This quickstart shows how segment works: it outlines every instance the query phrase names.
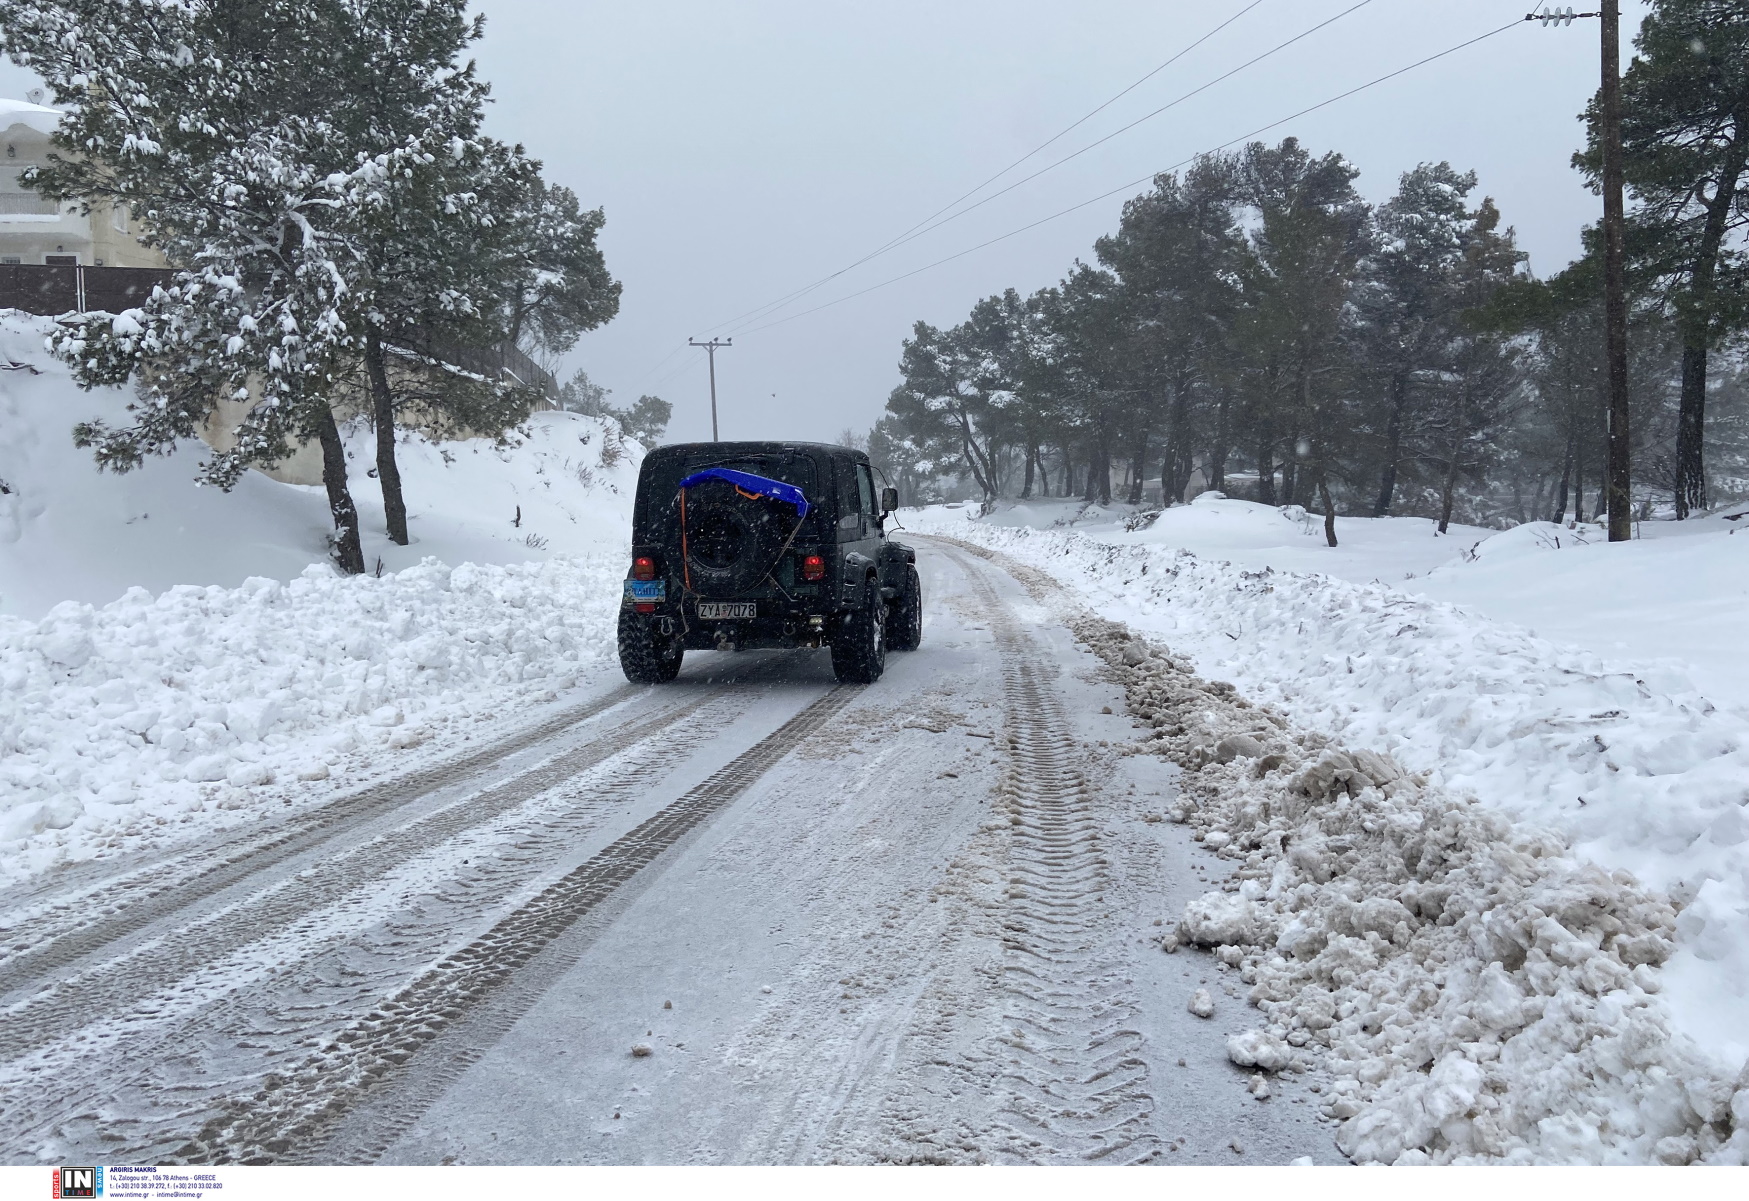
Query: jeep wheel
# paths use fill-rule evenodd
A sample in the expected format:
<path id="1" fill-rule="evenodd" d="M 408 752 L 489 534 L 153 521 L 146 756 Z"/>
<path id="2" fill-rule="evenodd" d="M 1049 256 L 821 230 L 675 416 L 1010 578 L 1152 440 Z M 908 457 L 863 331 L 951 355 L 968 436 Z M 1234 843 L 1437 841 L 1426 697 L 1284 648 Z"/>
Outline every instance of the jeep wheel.
<path id="1" fill-rule="evenodd" d="M 886 640 L 888 649 L 895 651 L 913 651 L 920 645 L 922 630 L 922 601 L 920 580 L 915 567 L 907 565 L 899 596 L 888 609 L 886 621 Z"/>
<path id="2" fill-rule="evenodd" d="M 835 678 L 842 683 L 873 684 L 883 673 L 886 648 L 885 629 L 885 607 L 872 587 L 873 598 L 868 606 L 846 615 L 839 631 L 831 643 L 831 657 Z"/>
<path id="3" fill-rule="evenodd" d="M 651 619 L 630 609 L 621 609 L 618 626 L 618 651 L 623 672 L 630 682 L 641 684 L 667 683 L 675 679 L 681 667 L 684 651 L 679 639 L 661 634 Z"/>

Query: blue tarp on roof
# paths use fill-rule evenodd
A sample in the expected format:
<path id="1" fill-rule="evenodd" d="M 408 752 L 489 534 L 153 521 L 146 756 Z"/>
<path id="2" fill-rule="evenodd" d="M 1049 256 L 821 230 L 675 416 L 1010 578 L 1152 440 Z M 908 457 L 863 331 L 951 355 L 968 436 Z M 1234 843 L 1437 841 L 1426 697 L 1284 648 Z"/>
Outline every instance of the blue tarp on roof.
<path id="1" fill-rule="evenodd" d="M 678 486 L 682 490 L 709 479 L 718 479 L 728 482 L 745 491 L 790 504 L 796 508 L 798 520 L 805 517 L 810 506 L 802 490 L 794 485 L 745 472 L 723 467 L 710 467 L 694 473 L 681 480 Z"/>

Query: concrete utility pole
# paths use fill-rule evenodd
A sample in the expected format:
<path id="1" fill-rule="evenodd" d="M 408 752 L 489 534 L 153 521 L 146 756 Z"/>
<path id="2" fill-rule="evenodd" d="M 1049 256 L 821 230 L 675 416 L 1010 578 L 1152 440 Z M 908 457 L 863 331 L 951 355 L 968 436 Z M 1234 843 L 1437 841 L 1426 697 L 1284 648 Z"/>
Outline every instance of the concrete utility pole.
<path id="1" fill-rule="evenodd" d="M 1584 17 L 1601 19 L 1601 128 L 1605 297 L 1608 430 L 1605 484 L 1609 542 L 1626 541 L 1632 537 L 1630 432 L 1628 398 L 1627 307 L 1625 292 L 1624 241 L 1625 234 L 1624 183 L 1621 136 L 1620 51 L 1620 0 L 1602 0 L 1600 11 L 1577 13 L 1570 7 L 1528 14 L 1524 20 L 1563 25 Z"/>
<path id="2" fill-rule="evenodd" d="M 714 354 L 717 349 L 732 346 L 732 338 L 720 341 L 714 338 L 707 342 L 702 342 L 689 338 L 689 345 L 705 349 L 709 360 L 713 441 L 721 441 L 719 436 L 714 363 Z"/>

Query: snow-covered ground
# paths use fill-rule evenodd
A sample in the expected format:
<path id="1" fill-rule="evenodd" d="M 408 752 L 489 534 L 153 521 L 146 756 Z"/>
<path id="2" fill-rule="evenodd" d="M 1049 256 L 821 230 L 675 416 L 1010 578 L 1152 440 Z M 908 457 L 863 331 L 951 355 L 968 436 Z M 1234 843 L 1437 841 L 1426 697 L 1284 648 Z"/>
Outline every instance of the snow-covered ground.
<path id="1" fill-rule="evenodd" d="M 1583 858 L 1627 871 L 1680 904 L 1677 951 L 1665 968 L 1666 999 L 1679 1026 L 1730 1076 L 1749 1054 L 1740 1016 L 1749 1010 L 1749 697 L 1742 672 L 1749 650 L 1729 618 L 1749 594 L 1749 537 L 1739 543 L 1728 512 L 1678 528 L 1646 526 L 1649 538 L 1612 548 L 1592 530 L 1536 525 L 1497 534 L 1473 530 L 1435 539 L 1430 523 L 1412 519 L 1342 520 L 1338 548 L 1324 546 L 1320 526 L 1263 506 L 1210 496 L 1164 514 L 1147 530 L 1126 531 L 1120 513 L 1080 514 L 1078 504 L 972 522 L 970 508 L 908 512 L 904 522 L 987 545 L 1051 573 L 1096 610 L 1170 645 L 1205 676 L 1225 679 L 1348 747 L 1382 751 L 1458 793 L 1470 793 L 1513 817 L 1560 830 Z"/>
<path id="2" fill-rule="evenodd" d="M 194 439 L 124 475 L 97 473 L 89 451 L 73 446 L 73 425 L 96 418 L 124 425 L 129 394 L 121 388 L 82 392 L 42 347 L 50 321 L 0 309 L 0 562 L 0 614 L 37 619 L 63 600 L 103 605 L 135 586 L 155 592 L 186 583 L 234 588 L 253 575 L 288 581 L 325 558 L 332 524 L 322 488 L 282 484 L 251 471 L 229 495 L 193 482 L 207 447 Z M 485 439 L 435 443 L 406 432 L 396 453 L 409 510 L 410 546 L 388 542 L 374 469 L 374 434 L 362 427 L 347 431 L 351 492 L 360 510 L 366 563 L 391 573 L 433 557 L 448 563 L 517 564 L 623 548 L 641 449 L 599 419 L 564 413 L 539 413 L 500 443 Z"/>
<path id="3" fill-rule="evenodd" d="M 527 702 L 614 668 L 612 626 L 640 448 L 594 417 L 541 413 L 504 439 L 434 443 L 407 434 L 398 455 L 410 511 L 411 546 L 386 541 L 370 431 L 350 432 L 351 487 L 363 518 L 366 558 L 382 575 L 340 578 L 325 558 L 330 521 L 323 491 L 249 474 L 230 495 L 191 482 L 204 446 L 192 441 L 126 475 L 99 474 L 69 433 L 79 419 L 125 420 L 126 394 L 119 389 L 82 393 L 42 350 L 46 320 L 7 315 L 0 323 L 0 692 L 0 880 L 109 850 L 184 839 L 349 785 L 449 727 L 528 715 Z"/>

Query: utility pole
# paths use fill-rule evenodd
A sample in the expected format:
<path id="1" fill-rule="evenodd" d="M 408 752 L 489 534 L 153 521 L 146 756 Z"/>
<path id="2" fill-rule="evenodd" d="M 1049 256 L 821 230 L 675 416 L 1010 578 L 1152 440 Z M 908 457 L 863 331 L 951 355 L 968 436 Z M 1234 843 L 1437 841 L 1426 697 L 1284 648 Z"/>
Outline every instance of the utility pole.
<path id="1" fill-rule="evenodd" d="M 713 441 L 721 441 L 719 436 L 714 363 L 714 354 L 717 349 L 732 346 L 732 339 L 720 340 L 713 338 L 707 342 L 702 342 L 689 338 L 689 346 L 699 347 L 706 350 L 709 361 L 712 425 Z"/>
<path id="2" fill-rule="evenodd" d="M 1631 539 L 1630 461 L 1628 391 L 1627 309 L 1624 274 L 1624 174 L 1621 135 L 1621 106 L 1619 60 L 1619 0 L 1602 0 L 1602 30 L 1603 170 L 1606 336 L 1609 400 L 1608 445 L 1606 475 L 1609 542 Z"/>
<path id="3" fill-rule="evenodd" d="M 1577 13 L 1570 7 L 1529 14 L 1524 20 L 1565 25 L 1582 18 L 1599 18 L 1601 30 L 1601 127 L 1605 301 L 1605 350 L 1607 377 L 1608 427 L 1605 485 L 1609 542 L 1626 541 L 1632 537 L 1630 432 L 1628 398 L 1627 307 L 1625 292 L 1625 248 L 1624 175 L 1621 136 L 1620 51 L 1620 0 L 1601 0 L 1601 11 Z"/>

